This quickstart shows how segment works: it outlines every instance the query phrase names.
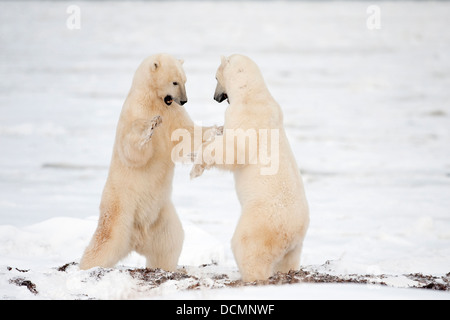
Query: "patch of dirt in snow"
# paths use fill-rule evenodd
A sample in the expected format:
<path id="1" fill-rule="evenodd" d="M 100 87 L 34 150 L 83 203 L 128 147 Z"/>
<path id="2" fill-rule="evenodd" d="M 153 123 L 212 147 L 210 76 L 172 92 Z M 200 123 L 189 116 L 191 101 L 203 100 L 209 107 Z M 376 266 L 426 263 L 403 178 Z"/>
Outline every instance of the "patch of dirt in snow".
<path id="1" fill-rule="evenodd" d="M 277 273 L 268 279 L 263 281 L 245 282 L 241 280 L 230 280 L 228 274 L 214 274 L 210 273 L 202 276 L 193 275 L 189 275 L 185 269 L 181 269 L 175 272 L 170 272 L 159 269 L 153 269 L 143 268 L 139 269 L 126 269 L 121 271 L 129 273 L 134 279 L 141 281 L 145 286 L 156 287 L 169 280 L 190 280 L 188 286 L 184 289 L 198 289 L 207 287 L 211 288 L 268 285 L 280 285 L 300 283 L 342 283 L 373 284 L 391 286 L 396 286 L 391 284 L 393 278 L 404 277 L 416 283 L 407 287 L 450 291 L 450 272 L 443 276 L 424 275 L 420 273 L 401 275 L 388 275 L 384 274 L 376 275 L 360 275 L 356 274 L 342 275 L 333 275 L 317 271 L 302 269 L 295 271 L 292 270 L 287 273 Z M 100 278 L 105 273 L 113 269 L 98 269 L 92 273 L 92 277 Z M 208 267 L 213 265 L 203 265 L 198 268 Z"/>
<path id="2" fill-rule="evenodd" d="M 26 278 L 20 277 L 16 277 L 9 279 L 8 283 L 9 281 L 10 284 L 14 284 L 18 286 L 23 286 L 27 287 L 28 290 L 35 295 L 39 293 L 38 292 L 36 289 L 36 285 L 32 282 L 29 280 L 24 279 Z M 30 270 L 24 270 L 16 268 L 14 268 L 15 270 L 19 272 L 24 273 L 28 272 Z M 7 267 L 7 270 L 10 271 L 13 269 L 11 267 Z"/>
<path id="3" fill-rule="evenodd" d="M 16 277 L 9 280 L 10 285 L 11 284 L 14 284 L 18 286 L 23 286 L 27 287 L 28 290 L 35 295 L 39 293 L 38 292 L 36 289 L 36 285 L 32 282 L 31 281 L 21 277 Z"/>
<path id="4" fill-rule="evenodd" d="M 96 268 L 91 271 L 88 276 L 92 281 L 101 281 L 104 276 L 111 272 L 117 272 L 127 274 L 136 281 L 138 286 L 145 292 L 161 287 L 165 283 L 169 281 L 176 285 L 178 290 L 192 290 L 231 287 L 255 286 L 270 285 L 283 285 L 299 283 L 346 283 L 384 285 L 382 286 L 417 288 L 436 290 L 450 291 L 450 272 L 443 276 L 435 276 L 418 273 L 399 275 L 389 275 L 385 274 L 373 275 L 368 274 L 364 275 L 357 274 L 335 275 L 314 270 L 312 266 L 295 271 L 291 271 L 287 273 L 278 273 L 264 281 L 246 282 L 230 279 L 229 275 L 213 271 L 217 268 L 215 264 L 203 265 L 196 268 L 190 267 L 189 270 L 184 267 L 175 272 L 170 272 L 159 269 L 139 268 L 134 269 L 124 268 L 113 269 L 101 268 Z M 14 277 L 9 280 L 10 284 L 26 287 L 29 291 L 35 295 L 39 293 L 38 289 L 32 281 L 23 277 Z M 78 266 L 76 262 L 71 262 L 55 269 L 59 272 L 68 272 L 69 268 Z M 29 270 L 21 270 L 16 268 L 8 267 L 9 271 L 15 270 L 21 273 L 28 273 Z"/>
<path id="5" fill-rule="evenodd" d="M 262 283 L 263 284 L 275 284 L 312 283 L 345 283 L 368 284 L 384 285 L 394 287 L 405 287 L 405 285 L 394 285 L 395 281 L 392 279 L 401 278 L 407 278 L 406 287 L 413 288 L 420 288 L 438 290 L 450 291 L 450 273 L 440 277 L 438 276 L 424 275 L 420 273 L 400 275 L 388 275 L 384 274 L 376 275 L 360 275 L 356 274 L 342 275 L 332 275 L 315 271 L 310 271 L 301 269 L 298 271 L 291 271 L 287 273 L 278 273 Z"/>

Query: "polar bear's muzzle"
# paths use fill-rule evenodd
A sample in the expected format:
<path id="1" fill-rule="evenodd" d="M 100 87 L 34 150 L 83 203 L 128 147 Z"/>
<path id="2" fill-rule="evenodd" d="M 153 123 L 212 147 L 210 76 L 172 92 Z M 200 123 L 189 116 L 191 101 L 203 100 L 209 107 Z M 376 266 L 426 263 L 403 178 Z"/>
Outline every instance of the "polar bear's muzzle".
<path id="1" fill-rule="evenodd" d="M 224 88 L 218 81 L 217 84 L 216 89 L 214 95 L 214 100 L 220 103 L 224 101 L 225 100 L 227 100 L 229 104 L 228 96 L 225 89 Z"/>

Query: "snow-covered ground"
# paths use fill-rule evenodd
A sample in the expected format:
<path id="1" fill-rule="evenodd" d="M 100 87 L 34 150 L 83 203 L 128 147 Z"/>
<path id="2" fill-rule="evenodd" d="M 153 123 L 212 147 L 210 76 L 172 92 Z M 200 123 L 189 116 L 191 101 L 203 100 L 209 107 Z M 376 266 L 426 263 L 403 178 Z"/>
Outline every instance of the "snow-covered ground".
<path id="1" fill-rule="evenodd" d="M 314 298 L 373 298 L 450 299 L 450 292 L 406 288 L 414 284 L 404 274 L 421 273 L 438 277 L 450 273 L 450 14 L 450 3 L 444 2 L 177 2 L 0 2 L 0 299 L 156 298 L 291 299 Z M 194 120 L 205 125 L 222 124 L 225 105 L 212 101 L 215 84 L 214 76 L 222 54 L 244 53 L 258 62 L 273 96 L 281 103 L 291 144 L 304 177 L 311 213 L 311 221 L 302 256 L 302 267 L 335 275 L 389 275 L 389 287 L 358 284 L 302 284 L 211 289 L 215 274 L 225 274 L 231 281 L 239 278 L 229 243 L 240 212 L 231 173 L 210 171 L 192 182 L 189 178 L 190 165 L 177 165 L 172 197 L 186 232 L 185 244 L 179 263 L 186 273 L 201 279 L 200 290 L 185 290 L 190 284 L 170 279 L 157 288 L 147 287 L 123 270 L 144 267 L 144 259 L 134 253 L 99 278 L 71 264 L 64 272 L 56 269 L 70 262 L 78 262 L 96 226 L 100 197 L 107 174 L 117 120 L 135 69 L 144 57 L 157 52 L 167 52 L 184 59 L 189 103 L 185 105 Z M 66 9 L 74 3 L 80 8 L 80 29 L 68 30 Z M 379 6 L 381 29 L 368 29 L 368 4 Z M 27 285 L 34 284 L 37 295 Z"/>

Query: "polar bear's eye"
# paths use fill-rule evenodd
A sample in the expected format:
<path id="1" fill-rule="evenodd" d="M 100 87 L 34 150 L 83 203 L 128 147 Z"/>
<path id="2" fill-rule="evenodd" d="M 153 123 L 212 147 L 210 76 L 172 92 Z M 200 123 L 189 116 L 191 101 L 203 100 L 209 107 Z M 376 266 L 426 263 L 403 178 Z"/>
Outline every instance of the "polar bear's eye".
<path id="1" fill-rule="evenodd" d="M 173 82 L 173 85 L 176 85 L 174 86 L 178 85 L 178 82 Z"/>

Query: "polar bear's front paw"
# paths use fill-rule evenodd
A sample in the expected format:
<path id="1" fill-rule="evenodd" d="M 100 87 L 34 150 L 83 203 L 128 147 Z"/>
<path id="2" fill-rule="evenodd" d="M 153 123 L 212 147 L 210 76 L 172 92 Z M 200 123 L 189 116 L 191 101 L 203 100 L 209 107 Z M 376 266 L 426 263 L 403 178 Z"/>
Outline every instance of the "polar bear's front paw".
<path id="1" fill-rule="evenodd" d="M 154 129 L 162 124 L 162 117 L 158 115 L 148 122 L 147 128 L 144 131 L 140 145 L 141 148 L 150 141 L 154 132 Z"/>
<path id="2" fill-rule="evenodd" d="M 224 128 L 223 126 L 218 126 L 220 127 L 216 127 L 215 130 L 215 135 L 221 136 L 222 134 L 223 136 Z"/>
<path id="3" fill-rule="evenodd" d="M 190 178 L 193 179 L 198 177 L 202 175 L 205 169 L 206 168 L 202 165 L 198 164 L 194 164 L 191 170 L 190 174 Z"/>
<path id="4" fill-rule="evenodd" d="M 208 153 L 204 154 L 203 155 L 203 165 L 207 167 L 208 169 L 212 166 L 213 166 L 215 162 L 215 158 L 212 154 Z"/>
<path id="5" fill-rule="evenodd" d="M 223 135 L 223 126 L 216 127 L 218 126 L 214 125 L 215 126 L 211 127 L 205 131 L 203 138 L 204 141 L 209 142 L 214 140 L 216 136 L 220 136 Z"/>
<path id="6" fill-rule="evenodd" d="M 151 125 L 152 129 L 156 128 L 156 127 L 161 125 L 162 123 L 162 117 L 159 115 L 155 116 L 151 121 Z"/>

